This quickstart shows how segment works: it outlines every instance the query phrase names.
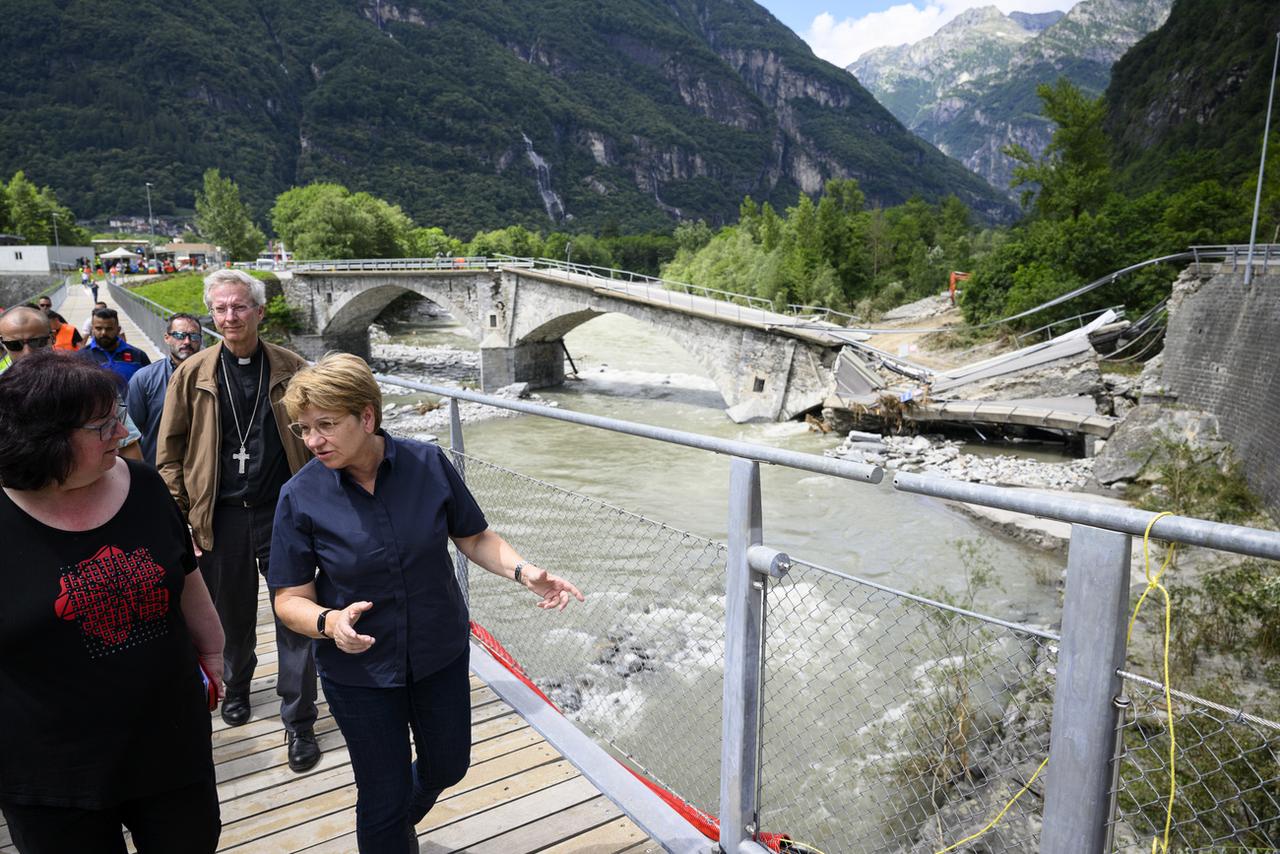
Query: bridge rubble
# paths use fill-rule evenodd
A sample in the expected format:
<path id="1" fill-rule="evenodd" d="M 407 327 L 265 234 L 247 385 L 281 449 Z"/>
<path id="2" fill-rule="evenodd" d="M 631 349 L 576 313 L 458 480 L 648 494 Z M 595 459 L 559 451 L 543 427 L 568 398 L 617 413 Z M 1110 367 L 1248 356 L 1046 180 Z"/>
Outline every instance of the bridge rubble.
<path id="1" fill-rule="evenodd" d="M 1102 381 L 1089 334 L 1118 321 L 1118 313 L 1110 309 L 1080 327 L 1044 341 L 959 366 L 942 367 L 907 358 L 914 345 L 902 343 L 898 356 L 870 343 L 870 331 L 834 332 L 847 340 L 835 367 L 835 391 L 825 404 L 824 414 L 831 422 L 881 425 L 944 422 L 967 424 L 1030 427 L 1106 440 L 1121 420 L 1099 412 L 1095 395 L 1102 391 Z M 889 328 L 880 331 L 905 333 L 914 331 Z M 921 302 L 936 304 L 936 297 Z"/>

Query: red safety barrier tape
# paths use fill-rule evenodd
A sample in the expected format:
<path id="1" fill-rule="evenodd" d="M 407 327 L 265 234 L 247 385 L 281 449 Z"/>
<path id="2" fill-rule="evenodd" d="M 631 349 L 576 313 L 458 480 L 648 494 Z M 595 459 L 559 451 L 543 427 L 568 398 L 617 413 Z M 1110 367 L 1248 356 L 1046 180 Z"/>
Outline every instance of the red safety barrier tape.
<path id="1" fill-rule="evenodd" d="M 708 839 L 715 841 L 719 839 L 719 823 L 716 817 L 694 806 L 624 763 L 618 763 L 678 813 Z M 501 664 L 559 713 L 564 714 L 549 697 L 534 684 L 514 658 L 490 632 L 474 621 L 470 621 L 471 635 Z M 783 845 L 791 839 L 786 834 L 760 833 L 756 840 L 773 851 L 784 851 Z"/>

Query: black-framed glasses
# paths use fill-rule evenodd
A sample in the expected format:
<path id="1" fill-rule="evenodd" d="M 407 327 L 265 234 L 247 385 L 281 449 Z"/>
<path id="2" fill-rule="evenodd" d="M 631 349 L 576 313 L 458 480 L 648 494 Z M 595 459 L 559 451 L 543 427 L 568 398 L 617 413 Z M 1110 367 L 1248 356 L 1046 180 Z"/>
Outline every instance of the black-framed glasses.
<path id="1" fill-rule="evenodd" d="M 325 438 L 332 437 L 340 422 L 349 416 L 344 416 L 339 419 L 321 418 L 310 424 L 304 424 L 300 422 L 294 422 L 288 425 L 291 432 L 297 437 L 305 440 L 313 433 Z"/>
<path id="2" fill-rule="evenodd" d="M 11 352 L 18 352 L 22 350 L 26 347 L 33 349 L 42 349 L 49 346 L 52 337 L 47 335 L 45 336 L 39 336 L 23 339 L 0 339 L 6 349 Z"/>
<path id="3" fill-rule="evenodd" d="M 178 341 L 199 340 L 203 337 L 201 332 L 193 332 L 172 331 L 168 332 L 168 336 Z"/>
<path id="4" fill-rule="evenodd" d="M 107 441 L 114 435 L 117 425 L 124 424 L 127 417 L 127 407 L 122 403 L 117 403 L 114 415 L 101 424 L 82 425 L 79 429 L 97 431 L 101 441 Z"/>

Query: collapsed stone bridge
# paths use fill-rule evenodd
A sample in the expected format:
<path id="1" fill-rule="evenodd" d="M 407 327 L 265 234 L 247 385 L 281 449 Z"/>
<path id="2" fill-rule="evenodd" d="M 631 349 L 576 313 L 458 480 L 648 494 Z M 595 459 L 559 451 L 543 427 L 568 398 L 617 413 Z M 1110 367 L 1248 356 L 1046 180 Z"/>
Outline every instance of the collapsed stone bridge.
<path id="1" fill-rule="evenodd" d="M 369 327 L 392 300 L 411 291 L 447 309 L 480 343 L 482 389 L 489 391 L 517 381 L 538 388 L 558 385 L 565 379 L 563 335 L 581 324 L 608 312 L 623 314 L 659 329 L 690 353 L 714 381 L 734 421 L 784 420 L 821 405 L 833 386 L 832 371 L 842 342 L 811 330 L 777 327 L 772 313 L 689 294 L 675 293 L 657 286 L 617 281 L 577 272 L 492 263 L 454 269 L 347 269 L 323 262 L 298 267 L 283 283 L 286 298 L 302 320 L 307 333 L 294 338 L 299 349 L 311 358 L 333 349 L 369 356 Z"/>

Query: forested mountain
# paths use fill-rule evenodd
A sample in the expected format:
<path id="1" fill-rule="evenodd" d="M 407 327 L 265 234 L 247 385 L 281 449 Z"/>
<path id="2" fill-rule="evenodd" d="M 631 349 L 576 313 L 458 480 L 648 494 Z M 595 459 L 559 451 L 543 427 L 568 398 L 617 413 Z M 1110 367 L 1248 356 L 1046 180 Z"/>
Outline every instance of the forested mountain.
<path id="1" fill-rule="evenodd" d="M 1269 0 L 1176 0 L 1166 23 L 1133 47 L 1115 66 L 1106 94 L 1107 110 L 1105 125 L 1113 147 L 1119 185 L 1130 192 L 1187 185 L 1212 178 L 1232 187 L 1256 179 L 1262 135 L 1280 20 L 1280 3 Z M 1276 144 L 1279 113 L 1274 113 L 1271 134 L 1272 152 L 1280 152 Z M 1266 166 L 1270 178 L 1280 166 L 1273 155 Z"/>
<path id="2" fill-rule="evenodd" d="M 1053 131 L 1041 114 L 1035 86 L 1065 77 L 1088 94 L 1099 95 L 1107 85 L 1111 66 L 1133 43 L 1160 25 L 1167 14 L 1171 0 L 1082 0 L 1059 18 L 1013 13 L 1007 17 L 991 6 L 964 12 L 933 36 L 911 45 L 873 50 L 847 68 L 908 127 L 1002 189 L 1008 187 L 1014 162 L 1001 152 L 1005 145 L 1016 144 L 1039 156 Z"/>
<path id="3" fill-rule="evenodd" d="M 906 130 L 843 70 L 817 59 L 800 39 L 751 0 L 405 0 L 187 0 L 0 0 L 7 25 L 0 32 L 0 176 L 21 169 L 82 216 L 145 211 L 145 181 L 157 213 L 190 206 L 204 168 L 215 167 L 234 181 L 259 220 L 279 192 L 311 181 L 334 181 L 396 202 L 418 222 L 460 234 L 515 223 L 540 228 L 630 230 L 669 226 L 675 217 L 732 220 L 744 195 L 791 205 L 800 191 L 817 193 L 828 178 L 856 177 L 871 201 L 891 205 L 917 194 L 934 201 L 951 192 L 986 217 L 1012 213 L 1000 194 Z"/>

